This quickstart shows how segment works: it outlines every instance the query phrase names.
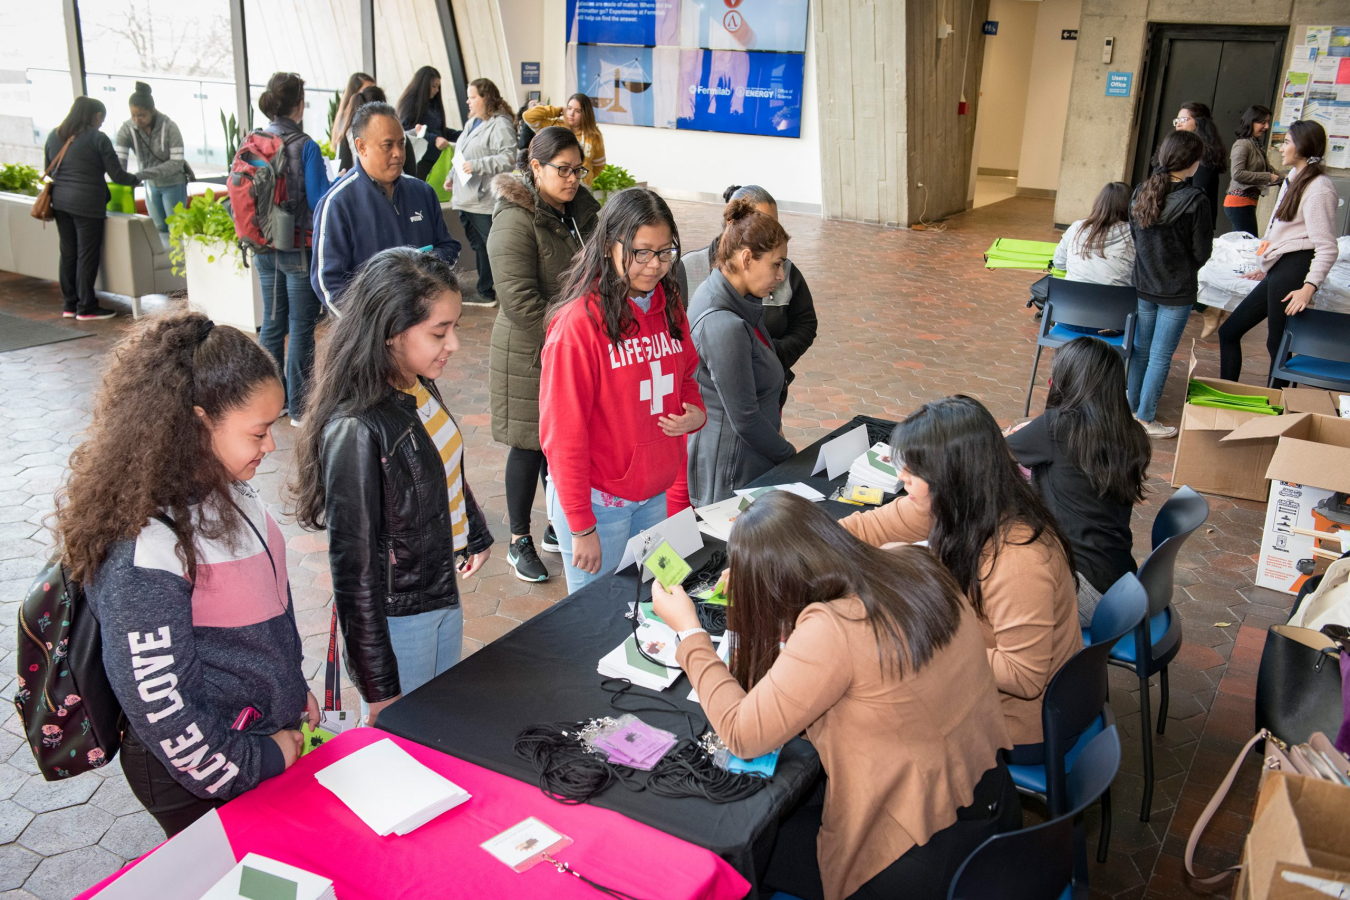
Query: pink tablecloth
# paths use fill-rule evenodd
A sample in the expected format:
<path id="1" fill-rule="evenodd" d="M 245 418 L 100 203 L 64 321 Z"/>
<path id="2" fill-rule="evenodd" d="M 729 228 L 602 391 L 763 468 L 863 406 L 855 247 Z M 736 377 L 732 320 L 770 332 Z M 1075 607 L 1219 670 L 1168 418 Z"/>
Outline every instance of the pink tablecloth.
<path id="1" fill-rule="evenodd" d="M 750 884 L 719 856 L 615 813 L 588 805 L 568 806 L 551 801 L 533 786 L 375 729 L 361 728 L 346 733 L 307 756 L 286 772 L 220 808 L 220 815 L 236 858 L 252 851 L 334 879 L 338 900 L 471 897 L 569 898 L 592 900 L 603 895 L 545 862 L 518 875 L 478 845 L 531 815 L 575 841 L 556 855 L 592 880 L 640 898 L 729 900 L 746 896 Z M 424 764 L 468 791 L 473 798 L 406 836 L 379 837 L 312 776 L 316 771 L 364 746 L 388 736 Z M 115 875 L 76 898 L 84 900 L 115 879 Z"/>

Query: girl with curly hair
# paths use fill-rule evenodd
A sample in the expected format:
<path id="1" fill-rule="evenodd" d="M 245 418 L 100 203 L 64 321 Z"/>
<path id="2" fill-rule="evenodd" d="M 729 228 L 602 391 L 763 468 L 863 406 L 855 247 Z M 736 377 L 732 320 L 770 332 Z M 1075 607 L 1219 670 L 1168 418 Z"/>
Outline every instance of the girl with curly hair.
<path id="1" fill-rule="evenodd" d="M 128 721 L 121 748 L 122 766 L 134 794 L 171 837 L 213 808 L 287 769 L 300 755 L 302 713 L 317 721 L 318 706 L 301 673 L 301 644 L 289 591 L 284 536 L 249 481 L 275 445 L 270 429 L 285 400 L 280 375 L 271 357 L 249 336 L 192 311 L 144 319 L 114 350 L 85 440 L 71 455 L 69 481 L 58 494 L 53 529 L 72 578 L 82 582 L 102 628 L 104 668 Z"/>

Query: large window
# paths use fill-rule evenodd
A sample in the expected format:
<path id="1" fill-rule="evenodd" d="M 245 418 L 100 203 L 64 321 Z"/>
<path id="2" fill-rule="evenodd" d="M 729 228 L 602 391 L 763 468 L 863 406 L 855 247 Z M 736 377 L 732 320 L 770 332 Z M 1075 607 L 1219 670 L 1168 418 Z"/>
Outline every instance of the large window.
<path id="1" fill-rule="evenodd" d="M 226 134 L 220 117 L 234 115 L 235 105 L 232 41 L 227 0 L 104 0 L 80 5 L 88 95 L 102 100 L 109 109 L 103 130 L 112 137 L 128 116 L 128 101 L 137 80 L 151 85 L 157 109 L 173 120 L 183 133 L 186 158 L 199 176 L 224 172 L 231 162 L 226 157 Z"/>
<path id="2" fill-rule="evenodd" d="M 0 2 L 0 163 L 18 162 L 41 166 L 43 145 L 48 135 L 66 115 L 73 101 L 73 92 L 67 53 L 61 0 L 26 0 L 22 2 Z"/>
<path id="3" fill-rule="evenodd" d="M 443 103 L 449 127 L 459 128 L 462 124 L 457 101 L 451 94 L 454 90 L 450 72 L 447 50 L 434 0 L 374 0 L 376 49 L 379 81 L 387 92 L 390 102 L 395 104 L 417 69 L 430 64 L 442 74 Z"/>

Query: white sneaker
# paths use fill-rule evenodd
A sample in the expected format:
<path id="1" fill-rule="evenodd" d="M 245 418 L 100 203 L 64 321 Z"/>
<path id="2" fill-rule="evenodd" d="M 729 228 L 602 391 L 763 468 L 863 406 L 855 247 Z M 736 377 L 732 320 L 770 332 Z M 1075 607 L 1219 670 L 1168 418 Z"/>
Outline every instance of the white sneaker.
<path id="1" fill-rule="evenodd" d="M 1175 437 L 1177 433 L 1177 428 L 1164 425 L 1155 421 L 1145 422 L 1136 418 L 1136 419 L 1150 437 L 1160 439 L 1169 439 Z"/>

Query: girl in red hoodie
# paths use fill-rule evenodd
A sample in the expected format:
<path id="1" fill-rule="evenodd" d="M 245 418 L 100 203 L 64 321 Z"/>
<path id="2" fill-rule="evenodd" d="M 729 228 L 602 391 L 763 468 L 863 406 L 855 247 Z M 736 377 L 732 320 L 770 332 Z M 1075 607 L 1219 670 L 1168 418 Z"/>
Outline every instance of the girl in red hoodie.
<path id="1" fill-rule="evenodd" d="M 595 230 L 569 272 L 564 301 L 552 310 L 543 349 L 540 395 L 540 436 L 550 473 L 547 495 L 547 514 L 558 535 L 569 591 L 574 591 L 617 566 L 629 538 L 667 518 L 665 493 L 685 465 L 684 436 L 701 428 L 707 418 L 694 374 L 699 362 L 671 268 L 678 253 L 678 232 L 668 205 L 653 191 L 632 187 L 613 196 L 604 207 Z"/>

